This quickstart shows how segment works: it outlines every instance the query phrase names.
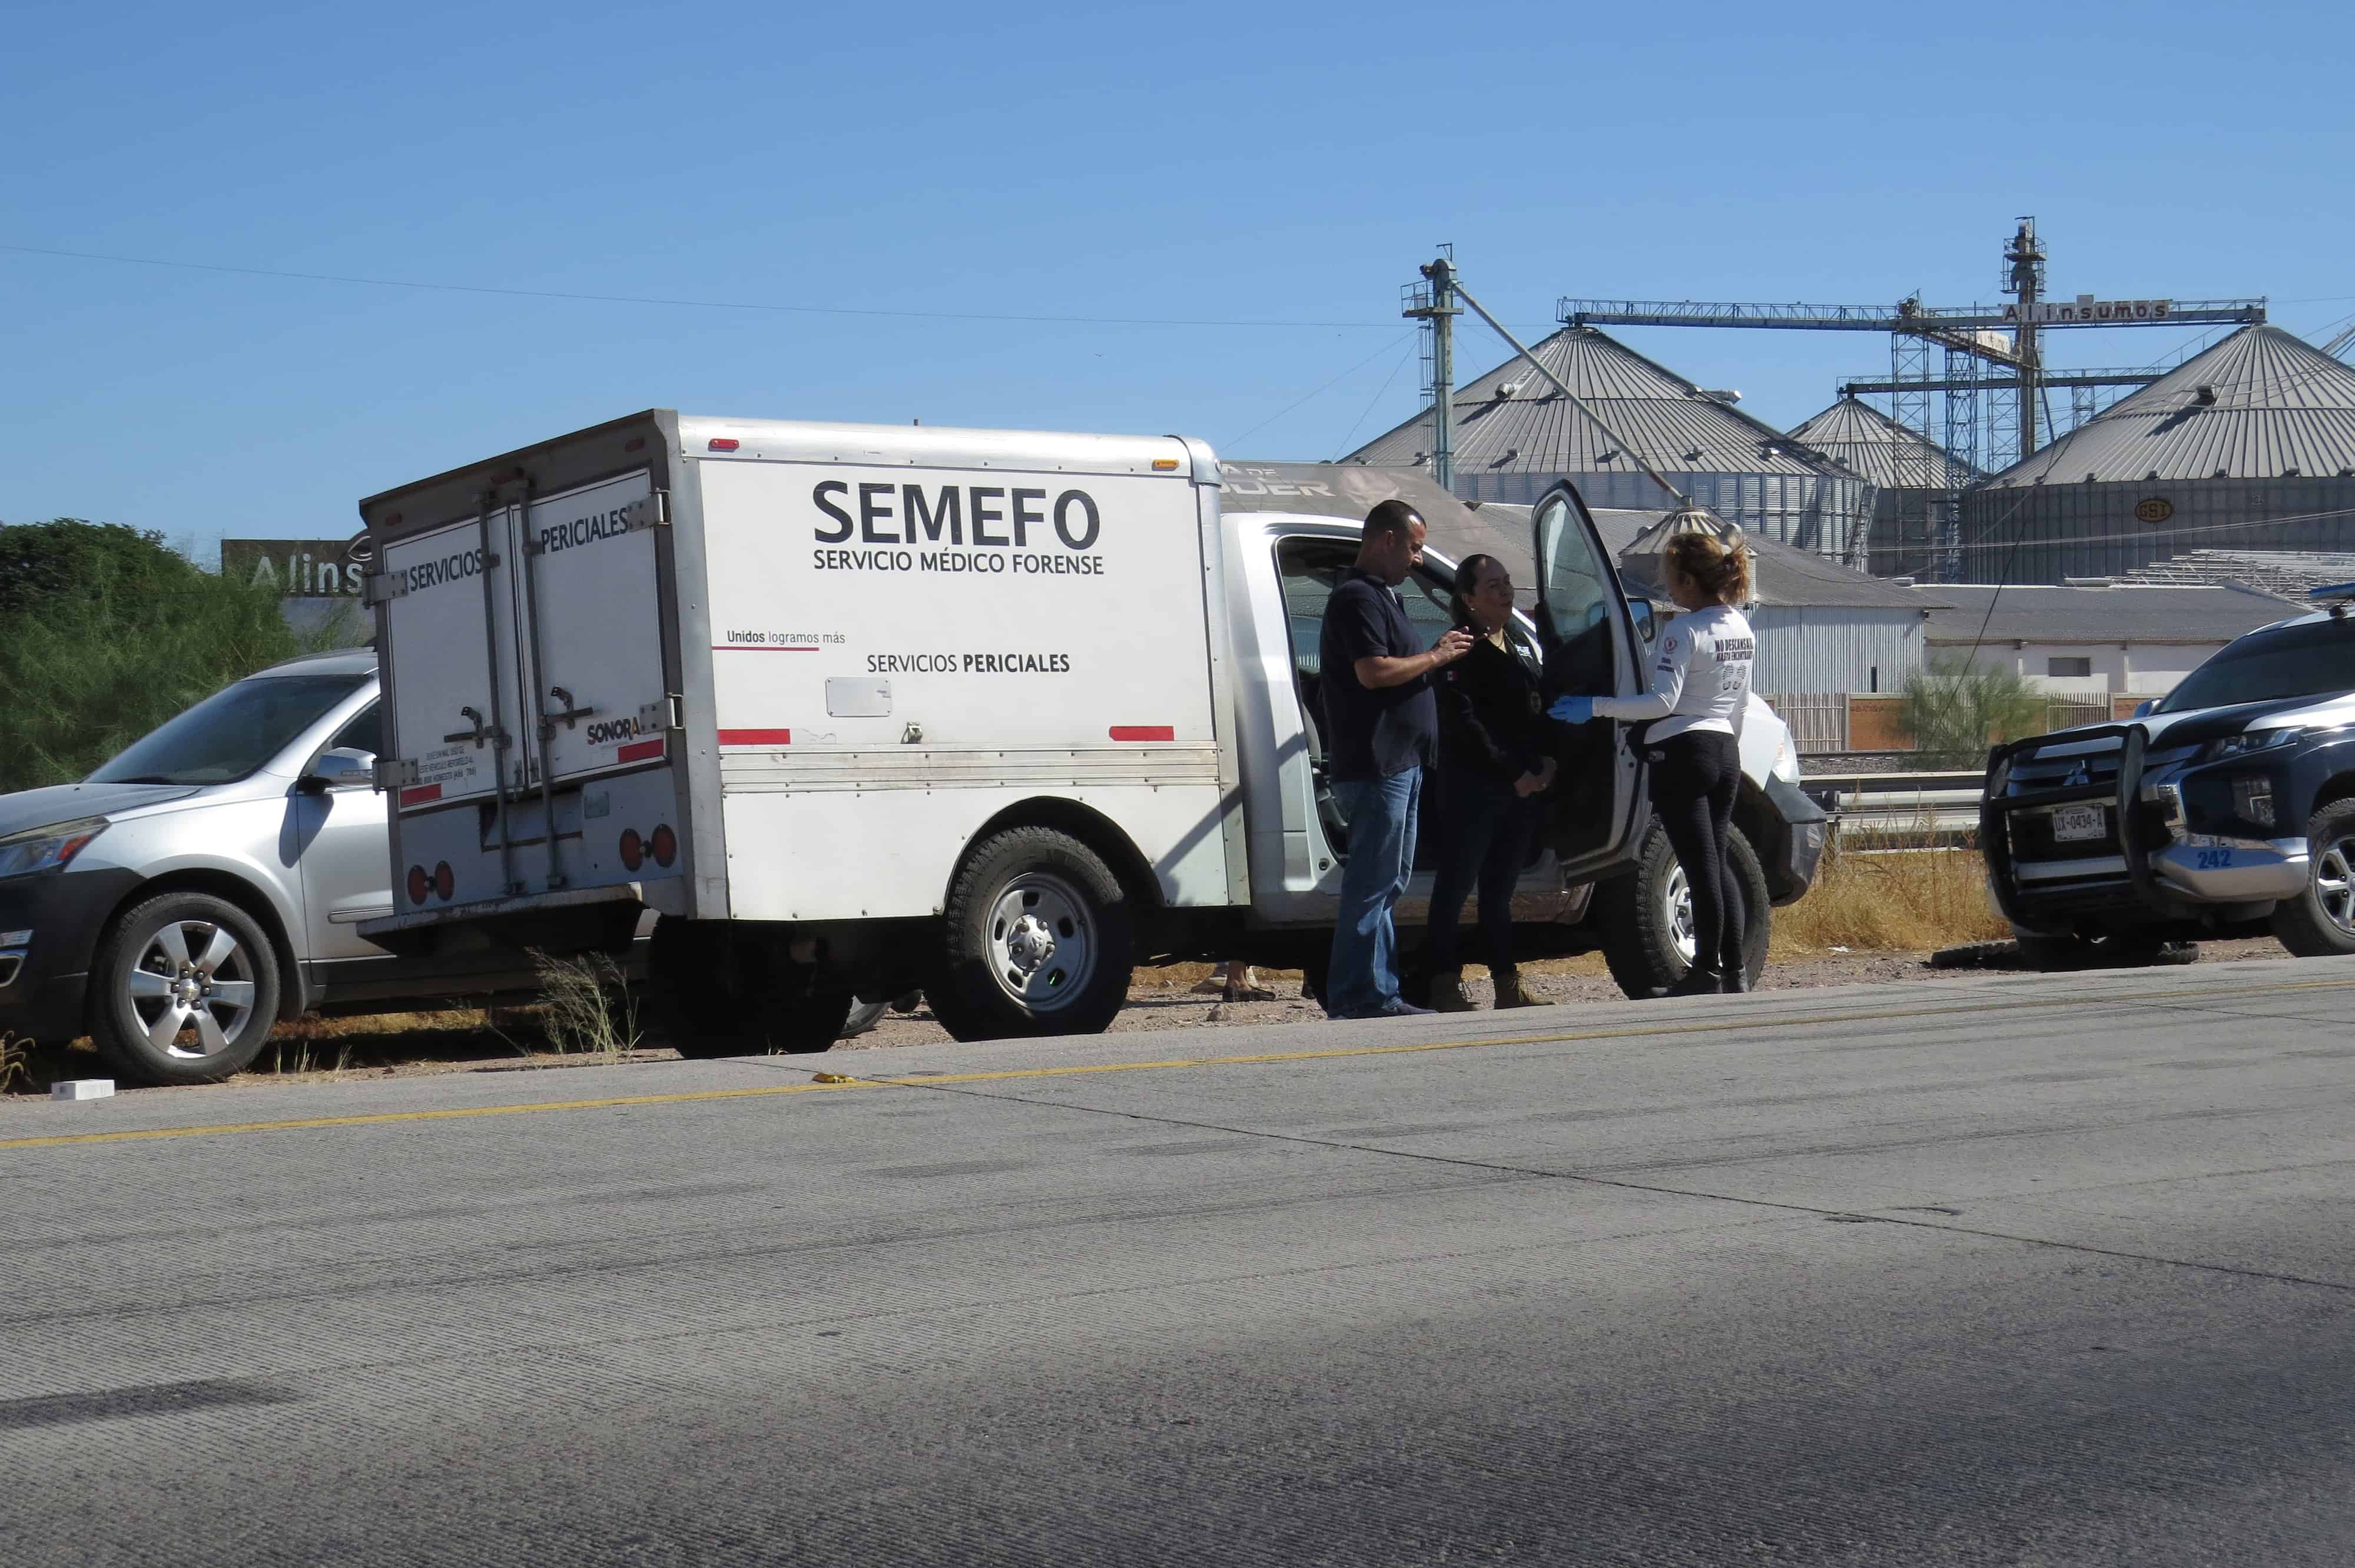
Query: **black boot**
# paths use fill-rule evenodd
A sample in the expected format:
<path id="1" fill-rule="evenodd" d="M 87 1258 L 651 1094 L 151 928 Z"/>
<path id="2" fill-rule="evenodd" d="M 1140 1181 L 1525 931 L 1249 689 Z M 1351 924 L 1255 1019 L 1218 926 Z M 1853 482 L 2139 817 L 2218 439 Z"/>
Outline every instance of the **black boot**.
<path id="1" fill-rule="evenodd" d="M 1723 985 L 1722 978 L 1714 968 L 1697 962 L 1689 967 L 1684 976 L 1664 994 L 1670 997 L 1685 997 L 1720 994 Z"/>
<path id="2" fill-rule="evenodd" d="M 1753 989 L 1745 963 L 1737 960 L 1722 965 L 1720 990 L 1722 994 L 1741 994 L 1750 992 Z"/>

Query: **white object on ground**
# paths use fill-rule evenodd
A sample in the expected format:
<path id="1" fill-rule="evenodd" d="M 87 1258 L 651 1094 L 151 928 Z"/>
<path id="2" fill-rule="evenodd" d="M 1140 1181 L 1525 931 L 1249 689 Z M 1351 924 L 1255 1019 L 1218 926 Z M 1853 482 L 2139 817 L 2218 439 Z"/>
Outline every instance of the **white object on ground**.
<path id="1" fill-rule="evenodd" d="M 84 1101 L 112 1097 L 115 1094 L 115 1081 L 111 1079 L 64 1080 L 53 1084 L 50 1091 L 51 1098 L 57 1101 Z"/>

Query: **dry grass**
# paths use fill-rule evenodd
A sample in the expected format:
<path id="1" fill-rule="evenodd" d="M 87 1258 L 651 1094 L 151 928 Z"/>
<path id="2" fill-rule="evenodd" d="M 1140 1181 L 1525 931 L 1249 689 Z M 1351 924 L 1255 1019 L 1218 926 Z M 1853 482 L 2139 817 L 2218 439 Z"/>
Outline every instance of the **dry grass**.
<path id="1" fill-rule="evenodd" d="M 1983 863 L 1975 851 L 1945 847 L 1915 847 L 1873 853 L 1835 850 L 1828 853 L 1813 888 L 1797 904 L 1774 911 L 1772 956 L 1778 959 L 1817 955 L 1838 947 L 1857 951 L 1923 951 L 1966 942 L 2009 938 L 2011 931 L 1988 905 Z"/>
<path id="2" fill-rule="evenodd" d="M 559 1055 L 587 1052 L 617 1063 L 640 1044 L 636 1002 L 620 966 L 603 953 L 591 952 L 571 957 L 556 957 L 537 949 L 528 949 L 540 990 L 539 1022 L 548 1044 Z"/>
<path id="3" fill-rule="evenodd" d="M 33 1091 L 33 1075 L 30 1060 L 31 1044 L 0 1031 L 0 1094 Z"/>

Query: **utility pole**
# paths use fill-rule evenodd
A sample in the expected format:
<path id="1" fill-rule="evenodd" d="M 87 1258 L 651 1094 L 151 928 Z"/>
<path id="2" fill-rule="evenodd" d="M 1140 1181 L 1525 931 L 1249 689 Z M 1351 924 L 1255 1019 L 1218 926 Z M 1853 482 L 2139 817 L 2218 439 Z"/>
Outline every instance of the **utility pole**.
<path id="1" fill-rule="evenodd" d="M 1452 320 L 1462 312 L 1455 301 L 1456 288 L 1451 245 L 1443 245 L 1439 258 L 1419 269 L 1425 283 L 1407 286 L 1402 317 L 1424 321 L 1428 333 L 1426 359 L 1433 419 L 1433 471 L 1442 489 L 1452 489 L 1454 471 L 1453 368 Z"/>
<path id="2" fill-rule="evenodd" d="M 2041 394 L 2041 356 L 2038 328 L 2032 323 L 2044 279 L 2046 257 L 2035 231 L 2033 215 L 2021 217 L 2019 228 L 2005 250 L 2007 287 L 2013 291 L 2019 306 L 2019 323 L 2015 335 L 2015 353 L 2018 359 L 2019 457 L 2024 460 L 2038 449 L 2038 403 Z"/>

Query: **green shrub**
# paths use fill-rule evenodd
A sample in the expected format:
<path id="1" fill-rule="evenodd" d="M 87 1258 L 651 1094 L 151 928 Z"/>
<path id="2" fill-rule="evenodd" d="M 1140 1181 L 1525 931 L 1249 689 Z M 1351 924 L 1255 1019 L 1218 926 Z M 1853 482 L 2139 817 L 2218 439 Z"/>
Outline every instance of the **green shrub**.
<path id="1" fill-rule="evenodd" d="M 160 534 L 63 517 L 46 523 L 0 527 L 0 793 L 79 779 L 152 728 L 236 679 L 314 646 L 335 646 L 339 637 L 300 638 L 284 623 L 274 591 L 247 587 L 203 570 L 165 546 Z"/>
<path id="2" fill-rule="evenodd" d="M 2046 727 L 2046 696 L 2016 671 L 2003 667 L 1979 664 L 1956 655 L 1934 655 L 1905 684 L 1899 723 L 1915 745 L 1915 764 L 1926 768 L 1972 767 L 1983 763 L 1991 744 L 2042 733 Z"/>

